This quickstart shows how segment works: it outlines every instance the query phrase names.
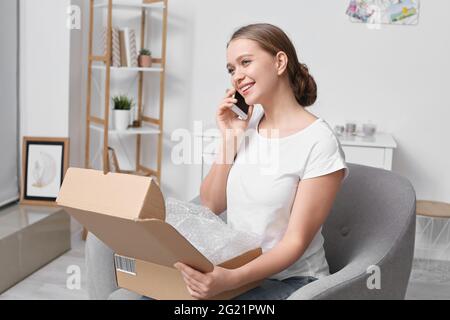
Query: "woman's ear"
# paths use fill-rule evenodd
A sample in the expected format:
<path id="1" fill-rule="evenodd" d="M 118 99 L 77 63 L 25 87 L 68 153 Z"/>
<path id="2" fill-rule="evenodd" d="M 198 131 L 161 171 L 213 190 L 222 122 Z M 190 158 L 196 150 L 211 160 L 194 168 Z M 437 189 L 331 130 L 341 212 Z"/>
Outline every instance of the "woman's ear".
<path id="1" fill-rule="evenodd" d="M 279 51 L 276 56 L 275 58 L 277 73 L 279 75 L 283 74 L 283 73 L 287 67 L 288 62 L 288 58 L 285 52 L 281 51 Z"/>

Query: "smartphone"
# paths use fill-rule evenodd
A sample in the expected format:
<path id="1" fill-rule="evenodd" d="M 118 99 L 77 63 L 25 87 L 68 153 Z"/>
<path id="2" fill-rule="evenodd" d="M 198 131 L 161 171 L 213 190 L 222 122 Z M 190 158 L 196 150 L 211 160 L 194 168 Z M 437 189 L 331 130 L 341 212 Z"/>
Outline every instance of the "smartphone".
<path id="1" fill-rule="evenodd" d="M 243 96 L 237 91 L 236 92 L 233 98 L 237 99 L 237 103 L 232 106 L 231 109 L 234 113 L 235 113 L 243 120 L 247 120 L 248 116 L 248 113 L 249 105 L 247 105 Z"/>

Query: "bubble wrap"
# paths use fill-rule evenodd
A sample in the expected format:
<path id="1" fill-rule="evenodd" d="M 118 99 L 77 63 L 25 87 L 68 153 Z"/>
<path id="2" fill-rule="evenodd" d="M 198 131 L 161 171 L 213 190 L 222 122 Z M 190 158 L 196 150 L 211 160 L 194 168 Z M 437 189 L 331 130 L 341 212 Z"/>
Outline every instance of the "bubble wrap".
<path id="1" fill-rule="evenodd" d="M 230 227 L 219 217 L 206 207 L 170 198 L 166 198 L 166 222 L 173 226 L 179 232 L 198 250 L 210 261 L 215 265 L 219 264 L 246 252 L 261 246 L 261 238 L 255 234 L 235 230 Z"/>

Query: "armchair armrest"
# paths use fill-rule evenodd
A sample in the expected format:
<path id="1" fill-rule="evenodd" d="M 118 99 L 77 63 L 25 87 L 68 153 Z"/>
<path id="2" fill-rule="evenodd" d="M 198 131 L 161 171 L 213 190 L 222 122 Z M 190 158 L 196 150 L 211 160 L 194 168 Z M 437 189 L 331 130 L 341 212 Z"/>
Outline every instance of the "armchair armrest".
<path id="1" fill-rule="evenodd" d="M 332 299 L 372 299 L 376 298 L 376 293 L 377 289 L 369 289 L 367 286 L 367 279 L 371 274 L 367 273 L 361 266 L 354 265 L 348 265 L 334 274 L 324 277 L 301 288 L 292 294 L 287 300 L 291 300 Z"/>

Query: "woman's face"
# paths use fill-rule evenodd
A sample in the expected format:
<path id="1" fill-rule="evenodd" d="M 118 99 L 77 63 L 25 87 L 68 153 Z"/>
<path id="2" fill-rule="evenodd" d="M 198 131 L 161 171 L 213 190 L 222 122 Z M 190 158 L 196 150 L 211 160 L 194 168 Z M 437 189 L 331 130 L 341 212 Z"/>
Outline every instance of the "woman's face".
<path id="1" fill-rule="evenodd" d="M 262 104 L 265 100 L 265 96 L 274 91 L 272 89 L 276 84 L 278 77 L 275 57 L 270 54 L 261 48 L 256 41 L 245 39 L 236 39 L 231 41 L 227 49 L 227 68 L 231 78 L 231 83 L 236 90 L 245 98 L 247 104 L 251 105 L 256 104 Z"/>

